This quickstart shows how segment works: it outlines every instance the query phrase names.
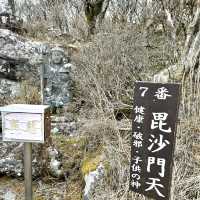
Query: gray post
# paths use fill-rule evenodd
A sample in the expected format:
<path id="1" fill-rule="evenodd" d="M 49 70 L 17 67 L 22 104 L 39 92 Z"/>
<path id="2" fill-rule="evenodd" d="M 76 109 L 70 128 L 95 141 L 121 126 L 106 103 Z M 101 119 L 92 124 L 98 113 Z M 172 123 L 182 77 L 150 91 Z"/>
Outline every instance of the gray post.
<path id="1" fill-rule="evenodd" d="M 41 104 L 44 105 L 44 65 L 43 62 L 40 66 L 40 72 L 41 86 Z"/>
<path id="2" fill-rule="evenodd" d="M 32 143 L 24 143 L 24 172 L 25 188 L 25 200 L 32 200 Z"/>

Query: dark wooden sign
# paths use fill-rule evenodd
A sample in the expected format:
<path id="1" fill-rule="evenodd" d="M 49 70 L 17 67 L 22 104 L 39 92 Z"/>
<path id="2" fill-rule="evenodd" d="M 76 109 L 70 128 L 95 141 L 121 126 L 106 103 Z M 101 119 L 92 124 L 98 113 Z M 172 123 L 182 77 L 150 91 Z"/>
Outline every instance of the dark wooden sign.
<path id="1" fill-rule="evenodd" d="M 135 82 L 134 99 L 133 115 L 132 134 L 132 142 L 130 176 L 130 190 L 157 200 L 168 200 L 170 197 L 170 193 L 173 159 L 174 149 L 176 136 L 175 136 L 178 112 L 178 108 L 180 96 L 180 84 L 167 84 L 143 82 Z"/>

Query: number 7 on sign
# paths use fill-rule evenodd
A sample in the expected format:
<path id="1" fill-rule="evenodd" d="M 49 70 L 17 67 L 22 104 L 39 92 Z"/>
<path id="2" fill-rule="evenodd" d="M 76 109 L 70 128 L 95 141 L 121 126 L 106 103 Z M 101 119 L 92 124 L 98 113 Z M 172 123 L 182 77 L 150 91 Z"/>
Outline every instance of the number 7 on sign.
<path id="1" fill-rule="evenodd" d="M 147 87 L 140 87 L 139 90 L 143 90 L 141 94 L 142 97 L 144 97 L 146 92 L 147 92 L 149 88 Z"/>

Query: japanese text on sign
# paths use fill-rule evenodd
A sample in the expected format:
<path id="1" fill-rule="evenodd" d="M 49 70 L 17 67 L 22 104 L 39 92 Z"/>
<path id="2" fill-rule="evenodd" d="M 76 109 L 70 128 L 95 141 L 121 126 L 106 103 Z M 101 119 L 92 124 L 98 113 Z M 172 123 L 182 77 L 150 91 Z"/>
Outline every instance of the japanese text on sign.
<path id="1" fill-rule="evenodd" d="M 135 87 L 135 92 L 133 114 L 133 123 L 132 146 L 131 158 L 130 179 L 130 189 L 136 192 L 153 198 L 167 200 L 169 200 L 172 169 L 172 163 L 175 141 L 175 134 L 178 108 L 180 85 L 178 84 L 161 84 L 142 82 L 136 82 Z"/>

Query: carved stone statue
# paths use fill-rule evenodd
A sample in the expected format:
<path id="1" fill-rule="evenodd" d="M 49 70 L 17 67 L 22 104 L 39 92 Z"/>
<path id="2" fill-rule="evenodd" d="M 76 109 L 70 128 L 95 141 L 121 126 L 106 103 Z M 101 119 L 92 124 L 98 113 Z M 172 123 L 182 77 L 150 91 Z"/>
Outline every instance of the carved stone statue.
<path id="1" fill-rule="evenodd" d="M 48 104 L 55 108 L 57 108 L 61 107 L 69 102 L 71 98 L 71 90 L 70 92 L 71 84 L 71 79 L 70 75 L 71 69 L 71 65 L 65 55 L 63 49 L 59 47 L 56 47 L 51 50 L 51 54 L 49 64 L 45 66 L 44 73 L 45 85 L 45 89 L 44 100 L 45 104 Z"/>

